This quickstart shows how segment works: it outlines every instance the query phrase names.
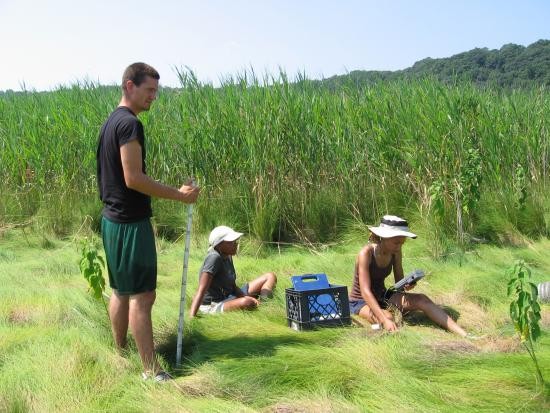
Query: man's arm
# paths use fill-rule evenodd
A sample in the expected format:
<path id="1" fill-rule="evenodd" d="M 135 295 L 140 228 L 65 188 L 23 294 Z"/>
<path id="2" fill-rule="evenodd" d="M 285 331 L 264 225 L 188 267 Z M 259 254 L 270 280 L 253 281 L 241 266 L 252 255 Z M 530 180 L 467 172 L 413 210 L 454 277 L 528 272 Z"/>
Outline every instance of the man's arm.
<path id="1" fill-rule="evenodd" d="M 184 184 L 179 190 L 175 188 L 165 185 L 154 180 L 142 172 L 142 151 L 141 146 L 138 141 L 134 139 L 120 147 L 121 159 L 125 182 L 127 187 L 147 195 L 162 198 L 175 200 L 187 203 L 195 203 L 199 193 L 199 188 L 192 185 L 191 181 Z"/>

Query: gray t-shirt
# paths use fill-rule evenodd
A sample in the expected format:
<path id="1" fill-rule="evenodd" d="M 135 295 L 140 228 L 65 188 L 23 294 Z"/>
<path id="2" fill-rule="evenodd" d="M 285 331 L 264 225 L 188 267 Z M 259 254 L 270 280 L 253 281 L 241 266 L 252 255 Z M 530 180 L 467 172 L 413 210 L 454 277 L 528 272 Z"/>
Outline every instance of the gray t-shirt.
<path id="1" fill-rule="evenodd" d="M 220 302 L 227 298 L 232 294 L 234 294 L 234 289 L 236 277 L 235 269 L 231 257 L 223 257 L 217 250 L 213 250 L 208 253 L 200 270 L 199 278 L 204 271 L 212 275 L 212 281 L 202 301 L 201 305 L 208 305 L 212 302 Z"/>

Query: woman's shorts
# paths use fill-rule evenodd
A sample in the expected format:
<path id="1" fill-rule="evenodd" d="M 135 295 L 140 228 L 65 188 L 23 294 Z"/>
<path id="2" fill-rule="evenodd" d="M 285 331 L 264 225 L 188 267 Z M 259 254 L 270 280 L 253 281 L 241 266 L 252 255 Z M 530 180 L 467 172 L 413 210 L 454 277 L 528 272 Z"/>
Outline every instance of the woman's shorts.
<path id="1" fill-rule="evenodd" d="M 359 314 L 360 311 L 367 303 L 362 299 L 358 300 L 350 300 L 349 302 L 350 314 Z M 377 297 L 377 301 L 379 305 L 382 309 L 386 309 L 388 306 L 388 301 L 395 291 L 391 290 L 386 290 L 382 299 Z"/>
<path id="2" fill-rule="evenodd" d="M 225 303 L 232 300 L 238 298 L 234 295 L 231 295 L 222 301 L 218 302 L 213 302 L 210 304 L 204 304 L 199 306 L 199 312 L 204 314 L 208 314 L 223 313 L 224 312 L 223 308 Z M 245 296 L 248 295 L 249 288 L 249 284 L 247 283 L 241 287 L 241 290 Z"/>
<path id="3" fill-rule="evenodd" d="M 109 276 L 109 283 L 112 289 L 116 290 L 118 295 L 132 295 L 156 290 L 157 277 L 157 265 L 156 250 L 153 230 L 149 219 L 131 223 L 117 223 L 102 217 L 101 228 Z"/>

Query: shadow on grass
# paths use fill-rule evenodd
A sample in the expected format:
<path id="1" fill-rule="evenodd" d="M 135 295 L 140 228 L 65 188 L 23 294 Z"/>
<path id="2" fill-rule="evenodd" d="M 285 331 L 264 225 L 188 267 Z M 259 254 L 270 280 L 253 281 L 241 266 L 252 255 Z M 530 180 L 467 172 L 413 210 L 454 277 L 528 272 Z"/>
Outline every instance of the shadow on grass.
<path id="1" fill-rule="evenodd" d="M 280 336 L 260 336 L 254 337 L 246 335 L 238 335 L 217 339 L 208 337 L 197 331 L 194 331 L 184 338 L 182 357 L 183 369 L 176 369 L 177 332 L 164 335 L 156 349 L 157 354 L 164 358 L 169 364 L 176 376 L 184 376 L 190 373 L 192 369 L 212 360 L 235 359 L 242 359 L 257 356 L 273 356 L 278 347 L 296 344 L 303 344 L 309 341 L 306 337 L 296 334 L 292 334 Z"/>
<path id="2" fill-rule="evenodd" d="M 419 311 L 411 311 L 403 316 L 404 321 L 409 325 L 417 326 L 434 327 L 438 327 L 436 323 L 429 319 L 423 312 Z M 451 307 L 447 306 L 440 306 L 455 322 L 460 318 L 460 313 Z"/>

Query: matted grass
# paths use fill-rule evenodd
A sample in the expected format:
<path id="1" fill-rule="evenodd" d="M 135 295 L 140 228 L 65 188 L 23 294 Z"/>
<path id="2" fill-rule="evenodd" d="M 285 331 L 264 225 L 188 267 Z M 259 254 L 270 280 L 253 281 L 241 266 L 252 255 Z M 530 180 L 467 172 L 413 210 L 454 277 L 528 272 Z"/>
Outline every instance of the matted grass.
<path id="1" fill-rule="evenodd" d="M 517 258 L 524 258 L 532 268 L 535 283 L 547 279 L 550 273 L 549 240 L 532 243 L 525 248 L 503 249 L 485 245 L 459 258 L 451 256 L 447 261 L 431 261 L 426 241 L 421 239 L 405 244 L 405 272 L 419 266 L 431 272 L 416 288 L 447 308 L 467 330 L 486 337 L 475 341 L 460 339 L 440 329 L 421 316 L 406 317 L 400 333 L 388 335 L 360 327 L 321 329 L 309 332 L 295 332 L 286 326 L 284 288 L 289 287 L 291 275 L 309 272 L 327 272 L 331 283 L 350 286 L 354 257 L 362 241 L 349 235 L 344 243 L 313 252 L 301 247 L 269 250 L 245 238 L 235 262 L 239 280 L 243 282 L 267 271 L 275 271 L 280 279 L 274 298 L 262 304 L 259 311 L 197 318 L 186 323 L 183 369 L 174 370 L 183 245 L 159 241 L 158 297 L 153 312 L 155 339 L 162 364 L 177 376 L 173 384 L 161 385 L 141 382 L 139 358 L 132 340 L 127 355 L 115 352 L 103 305 L 90 298 L 78 269 L 79 245 L 72 240 L 43 242 L 43 238 L 13 230 L 2 233 L 0 250 L 0 410 L 43 412 L 152 412 L 375 412 L 379 411 L 430 412 L 512 411 L 537 412 L 550 410 L 550 393 L 537 390 L 532 362 L 515 337 L 508 315 L 505 269 Z M 550 308 L 543 305 L 542 336 L 536 349 L 545 379 L 550 378 Z M 197 236 L 191 247 L 187 297 L 188 307 L 197 284 L 197 274 L 205 252 L 205 236 Z"/>

